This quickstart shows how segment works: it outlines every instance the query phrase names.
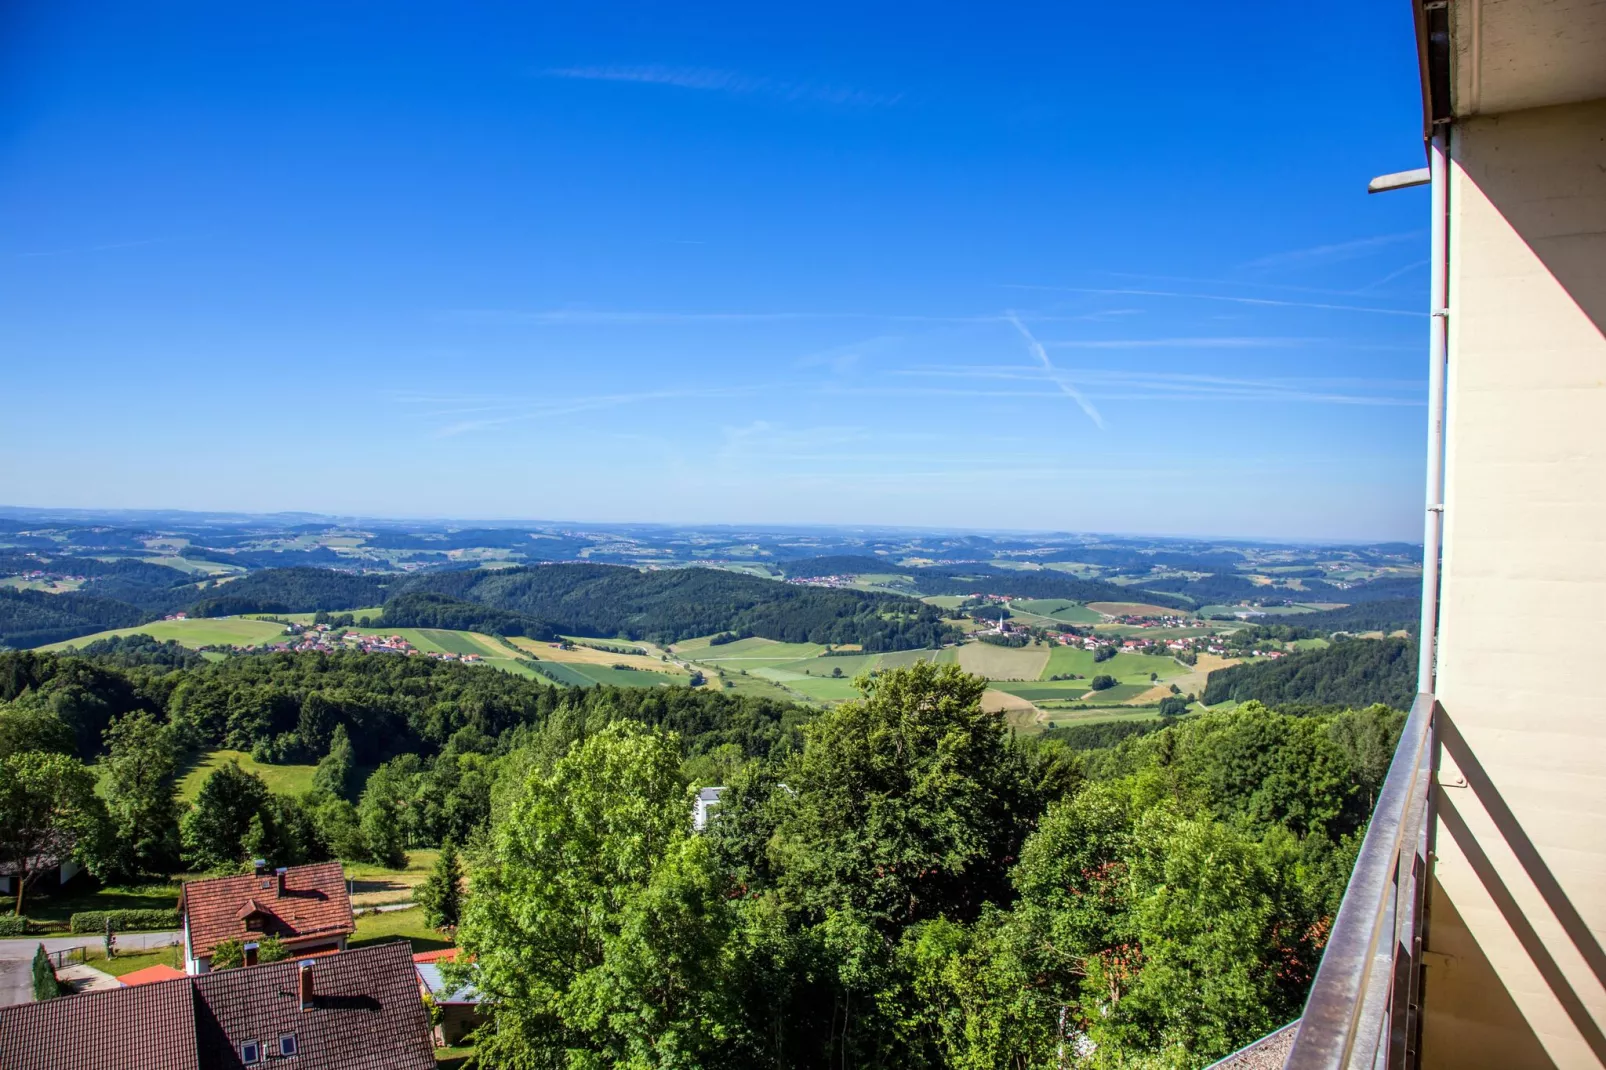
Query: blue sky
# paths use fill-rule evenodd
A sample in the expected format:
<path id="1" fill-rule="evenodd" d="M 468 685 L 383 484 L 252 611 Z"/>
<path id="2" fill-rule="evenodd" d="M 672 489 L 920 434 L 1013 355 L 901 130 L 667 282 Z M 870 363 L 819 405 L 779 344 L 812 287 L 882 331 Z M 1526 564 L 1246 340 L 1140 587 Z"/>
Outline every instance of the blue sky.
<path id="1" fill-rule="evenodd" d="M 7 414 L 0 426 L 0 504 L 324 511 L 346 514 L 688 522 L 873 524 L 1357 539 L 1418 537 L 1424 439 L 1426 192 L 1365 196 L 1371 175 L 1422 165 L 1410 5 L 1372 0 L 1335 9 L 1283 4 L 967 5 L 92 4 L 53 0 L 8 5 L 0 16 L 0 359 Z"/>

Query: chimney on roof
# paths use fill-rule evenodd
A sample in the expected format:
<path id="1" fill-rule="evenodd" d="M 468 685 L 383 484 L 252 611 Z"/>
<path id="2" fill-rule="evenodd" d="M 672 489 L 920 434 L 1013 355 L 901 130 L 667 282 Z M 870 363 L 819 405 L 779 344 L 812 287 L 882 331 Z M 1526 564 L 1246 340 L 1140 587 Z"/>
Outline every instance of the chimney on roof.
<path id="1" fill-rule="evenodd" d="M 287 867 L 278 867 L 275 871 L 277 884 L 276 889 L 277 896 L 282 898 L 285 894 L 286 890 L 285 886 L 286 880 Z"/>
<path id="2" fill-rule="evenodd" d="M 255 858 L 252 862 L 254 874 L 260 877 L 266 873 L 268 868 L 265 860 L 261 858 Z"/>
<path id="3" fill-rule="evenodd" d="M 300 1008 L 303 1012 L 313 1010 L 314 991 L 312 973 L 312 962 L 303 960 L 299 965 L 298 976 L 298 987 Z"/>

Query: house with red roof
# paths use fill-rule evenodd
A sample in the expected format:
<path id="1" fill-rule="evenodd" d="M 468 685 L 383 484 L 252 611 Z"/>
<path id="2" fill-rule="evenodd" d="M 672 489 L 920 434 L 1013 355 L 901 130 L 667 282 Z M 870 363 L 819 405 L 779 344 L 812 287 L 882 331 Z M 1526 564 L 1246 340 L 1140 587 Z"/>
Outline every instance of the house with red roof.
<path id="1" fill-rule="evenodd" d="M 0 1066 L 7 1070 L 293 1070 L 435 1070 L 431 1028 L 408 943 L 396 942 L 336 953 L 325 957 L 212 972 L 0 1008 Z"/>
<path id="2" fill-rule="evenodd" d="M 183 919 L 185 973 L 192 975 L 208 974 L 212 957 L 219 944 L 236 939 L 244 945 L 246 964 L 254 964 L 257 943 L 268 935 L 279 940 L 296 958 L 344 950 L 355 924 L 343 871 L 338 861 L 272 870 L 259 862 L 250 874 L 186 882 L 179 903 Z"/>

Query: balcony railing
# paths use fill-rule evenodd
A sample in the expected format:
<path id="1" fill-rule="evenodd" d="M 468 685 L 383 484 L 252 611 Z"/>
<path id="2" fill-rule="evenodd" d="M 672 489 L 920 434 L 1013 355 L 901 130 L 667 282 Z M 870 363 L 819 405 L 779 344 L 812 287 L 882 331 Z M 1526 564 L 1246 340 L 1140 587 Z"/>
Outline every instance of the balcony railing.
<path id="1" fill-rule="evenodd" d="M 1309 996 L 1285 1070 L 1404 1070 L 1415 1067 L 1420 1033 L 1420 994 L 1424 903 L 1433 824 L 1431 819 L 1436 703 L 1433 695 L 1424 693 L 1416 697 L 1391 764 Z"/>

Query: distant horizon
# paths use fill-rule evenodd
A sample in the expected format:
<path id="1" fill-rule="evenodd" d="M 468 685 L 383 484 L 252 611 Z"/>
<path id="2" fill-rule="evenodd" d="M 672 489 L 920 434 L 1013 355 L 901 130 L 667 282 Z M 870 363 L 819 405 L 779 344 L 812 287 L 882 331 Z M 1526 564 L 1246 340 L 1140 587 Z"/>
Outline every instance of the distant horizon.
<path id="1" fill-rule="evenodd" d="M 740 522 L 557 519 L 534 517 L 403 516 L 380 514 L 294 510 L 265 511 L 147 507 L 42 507 L 0 503 L 0 516 L 25 521 L 35 518 L 22 514 L 37 514 L 41 522 L 52 518 L 91 524 L 95 518 L 108 519 L 124 517 L 132 521 L 142 517 L 230 518 L 220 523 L 299 519 L 340 524 L 428 525 L 461 529 L 474 527 L 519 529 L 524 527 L 611 528 L 659 528 L 675 530 L 748 531 L 767 533 L 852 532 L 914 534 L 959 534 L 979 536 L 1017 536 L 1047 539 L 1056 537 L 1169 541 L 1183 541 L 1306 546 L 1344 546 L 1373 547 L 1391 545 L 1420 548 L 1422 542 L 1404 539 L 1365 539 L 1123 531 L 1088 529 L 975 527 L 960 525 L 912 525 L 860 523 Z"/>

